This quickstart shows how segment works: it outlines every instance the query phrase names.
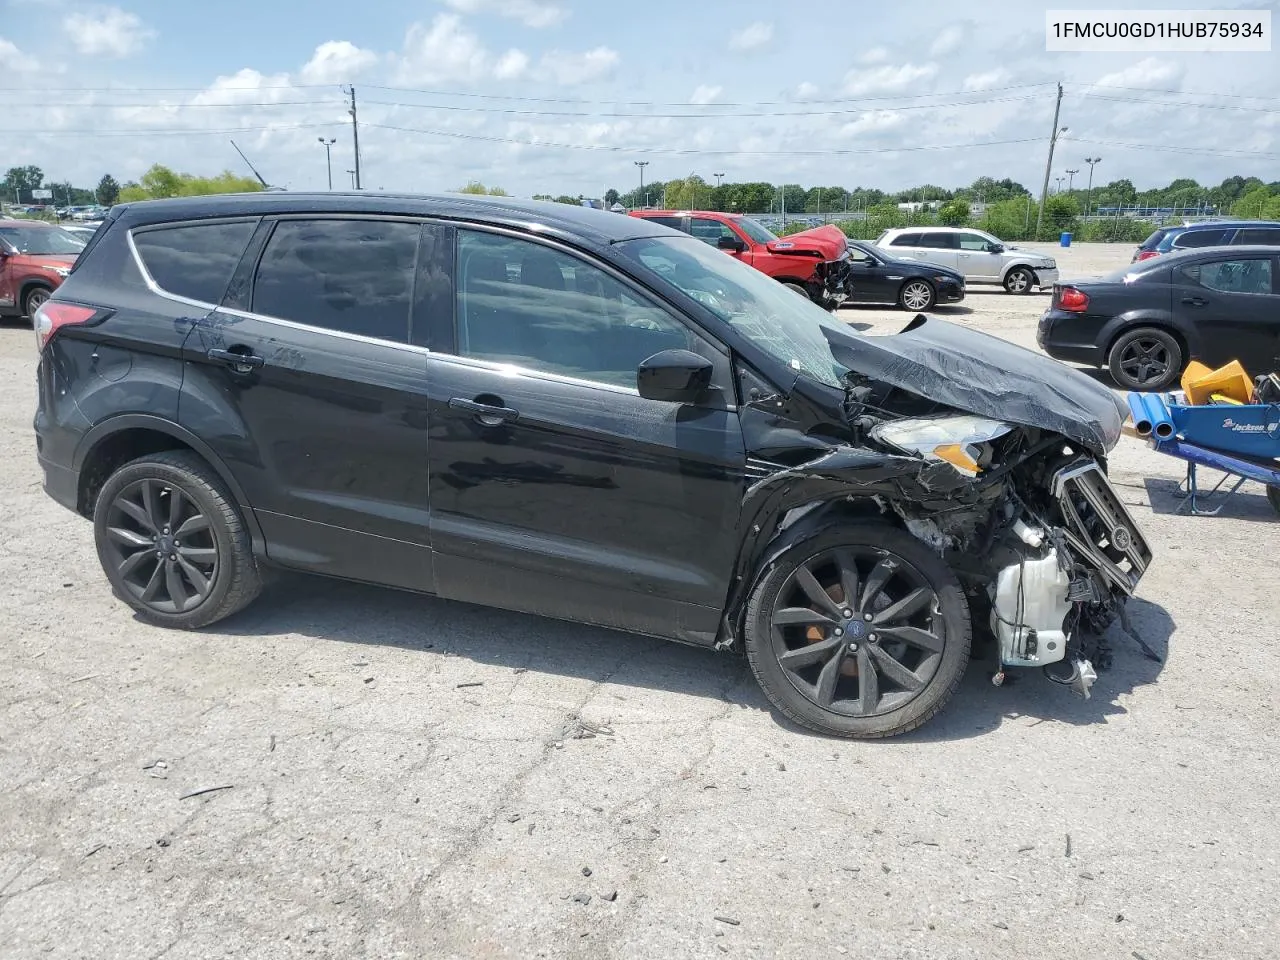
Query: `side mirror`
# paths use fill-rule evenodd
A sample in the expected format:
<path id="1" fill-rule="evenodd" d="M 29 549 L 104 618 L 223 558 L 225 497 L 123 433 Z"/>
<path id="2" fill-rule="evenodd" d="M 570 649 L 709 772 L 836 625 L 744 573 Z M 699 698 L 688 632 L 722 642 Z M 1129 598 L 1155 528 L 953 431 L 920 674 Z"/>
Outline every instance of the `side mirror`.
<path id="1" fill-rule="evenodd" d="M 998 244 L 988 244 L 988 252 L 997 254 L 1005 252 L 1005 245 L 996 243 Z"/>
<path id="2" fill-rule="evenodd" d="M 713 368 L 711 361 L 690 351 L 681 349 L 671 349 L 654 354 L 640 363 L 637 370 L 637 385 L 640 396 L 645 399 L 681 403 L 693 403 L 710 385 Z"/>
<path id="3" fill-rule="evenodd" d="M 717 243 L 717 247 L 722 250 L 738 252 L 743 251 L 746 247 L 745 243 L 738 237 L 721 235 L 718 239 Z"/>

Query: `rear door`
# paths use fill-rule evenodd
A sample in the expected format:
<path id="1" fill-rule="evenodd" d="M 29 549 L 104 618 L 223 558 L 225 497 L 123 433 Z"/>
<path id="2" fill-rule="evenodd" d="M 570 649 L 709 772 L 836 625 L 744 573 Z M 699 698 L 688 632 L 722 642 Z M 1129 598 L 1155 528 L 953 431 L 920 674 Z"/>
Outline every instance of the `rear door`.
<path id="1" fill-rule="evenodd" d="M 914 259 L 933 263 L 953 269 L 958 269 L 958 249 L 955 231 L 923 231 L 920 235 L 917 249 L 914 254 Z"/>
<path id="2" fill-rule="evenodd" d="M 1254 375 L 1280 368 L 1280 294 L 1277 290 L 1277 265 L 1275 257 L 1233 257 L 1224 250 L 1222 256 L 1180 266 L 1174 270 L 1173 309 L 1181 321 L 1194 327 L 1200 342 L 1198 359 L 1215 366 L 1237 358 Z"/>
<path id="3" fill-rule="evenodd" d="M 13 266 L 16 250 L 0 238 L 0 312 L 8 312 L 10 308 L 19 309 Z"/>
<path id="4" fill-rule="evenodd" d="M 456 329 L 433 344 L 428 361 L 432 530 L 438 593 L 456 599 L 704 643 L 713 641 L 729 585 L 738 513 L 745 486 L 745 451 L 733 397 L 729 353 L 603 263 L 566 248 L 510 233 L 468 228 L 457 230 Z M 712 360 L 719 390 L 697 406 L 646 400 L 636 390 L 636 368 L 646 357 L 669 348 L 691 349 Z M 450 258 L 441 269 L 453 278 L 456 264 Z"/>
<path id="5" fill-rule="evenodd" d="M 418 590 L 432 590 L 426 466 L 426 348 L 415 343 L 410 321 L 418 246 L 433 242 L 429 228 L 405 219 L 326 216 L 267 220 L 258 228 L 219 307 L 195 327 L 183 346 L 187 369 L 180 408 L 180 422 L 212 446 L 236 477 L 255 512 L 271 559 L 285 566 Z"/>
<path id="6" fill-rule="evenodd" d="M 954 235 L 957 245 L 956 266 L 967 279 L 990 281 L 998 281 L 1002 279 L 1003 265 L 1004 261 L 1002 256 L 991 251 L 991 243 L 987 238 L 975 232 L 961 231 Z"/>

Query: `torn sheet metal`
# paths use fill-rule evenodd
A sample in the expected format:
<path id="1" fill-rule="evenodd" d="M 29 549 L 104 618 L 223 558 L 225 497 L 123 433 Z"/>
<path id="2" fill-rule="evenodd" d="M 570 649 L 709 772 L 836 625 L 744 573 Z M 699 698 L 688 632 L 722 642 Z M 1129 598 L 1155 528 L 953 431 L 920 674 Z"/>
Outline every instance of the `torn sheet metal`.
<path id="1" fill-rule="evenodd" d="M 835 358 L 855 373 L 969 413 L 1054 432 L 1081 444 L 1096 454 L 1104 454 L 1118 443 L 1127 410 L 1122 400 L 1106 387 L 1056 361 L 1003 340 L 938 319 L 918 315 L 899 334 L 865 337 L 843 325 L 823 327 Z"/>

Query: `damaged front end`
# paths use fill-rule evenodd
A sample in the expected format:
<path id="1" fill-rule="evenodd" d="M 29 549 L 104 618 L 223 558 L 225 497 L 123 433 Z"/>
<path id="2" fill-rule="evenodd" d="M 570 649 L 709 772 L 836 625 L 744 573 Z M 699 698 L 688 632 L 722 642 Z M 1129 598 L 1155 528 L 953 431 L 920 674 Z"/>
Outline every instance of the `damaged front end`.
<path id="1" fill-rule="evenodd" d="M 888 523 L 906 530 L 947 563 L 967 593 L 974 623 L 988 626 L 999 655 L 992 682 L 1003 683 L 1005 667 L 1042 667 L 1051 679 L 1087 697 L 1096 671 L 1110 665 L 1103 632 L 1119 616 L 1151 560 L 1151 549 L 1106 476 L 1105 455 L 1118 439 L 1120 419 L 1108 391 L 1092 383 L 1085 387 L 1056 370 L 1028 371 L 1025 357 L 1019 366 L 1004 366 L 999 349 L 933 325 L 926 336 L 910 337 L 924 326 L 919 320 L 897 337 L 833 340 L 833 353 L 850 368 L 838 436 L 798 383 L 789 397 L 766 397 L 746 405 L 741 422 L 757 459 L 755 479 L 744 500 L 745 537 L 737 584 L 722 643 L 734 642 L 742 600 L 774 559 L 799 542 L 839 523 Z M 910 343 L 862 346 L 867 339 L 891 341 L 906 337 Z"/>

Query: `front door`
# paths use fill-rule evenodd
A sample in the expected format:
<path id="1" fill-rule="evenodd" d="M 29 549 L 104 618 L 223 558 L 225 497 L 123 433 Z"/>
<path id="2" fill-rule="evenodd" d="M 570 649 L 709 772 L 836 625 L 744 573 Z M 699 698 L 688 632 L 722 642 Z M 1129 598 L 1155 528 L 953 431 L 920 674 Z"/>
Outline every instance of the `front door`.
<path id="1" fill-rule="evenodd" d="M 963 231 L 955 235 L 958 248 L 956 255 L 956 265 L 966 279 L 992 281 L 1001 279 L 1004 261 L 1000 254 L 992 252 L 990 240 L 978 233 Z"/>
<path id="2" fill-rule="evenodd" d="M 430 438 L 428 446 L 436 578 L 441 596 L 702 643 L 713 641 L 728 591 L 739 507 L 745 488 L 745 451 L 731 392 L 715 395 L 699 406 L 645 400 L 635 390 L 639 362 L 667 348 L 693 349 L 714 362 L 717 386 L 731 388 L 728 356 L 678 317 L 600 264 L 552 245 L 499 233 L 460 228 L 456 247 L 456 335 L 428 360 Z"/>
<path id="3" fill-rule="evenodd" d="M 689 220 L 689 231 L 692 236 L 747 264 L 754 263 L 752 247 L 750 240 L 722 221 L 704 217 L 692 216 Z M 741 244 L 741 250 L 721 245 L 729 242 Z"/>
<path id="4" fill-rule="evenodd" d="M 1274 258 L 1233 256 L 1224 252 L 1222 258 L 1185 265 L 1174 270 L 1173 308 L 1184 325 L 1194 330 L 1199 342 L 1198 359 L 1215 366 L 1237 358 L 1247 371 L 1256 376 L 1280 368 L 1280 296 L 1277 291 L 1277 272 Z"/>
<path id="5" fill-rule="evenodd" d="M 850 250 L 852 258 L 850 262 L 853 286 L 853 300 L 857 302 L 880 303 L 890 303 L 896 301 L 905 276 L 901 271 L 895 271 L 878 259 L 859 248 L 855 247 Z"/>
<path id="6" fill-rule="evenodd" d="M 421 225 L 403 220 L 336 219 L 285 219 L 260 226 L 221 306 L 190 332 L 183 349 L 187 365 L 179 416 L 183 424 L 212 446 L 242 486 L 262 531 L 268 556 L 283 566 L 419 590 L 432 590 L 426 471 L 426 349 L 410 343 L 410 314 Z"/>

